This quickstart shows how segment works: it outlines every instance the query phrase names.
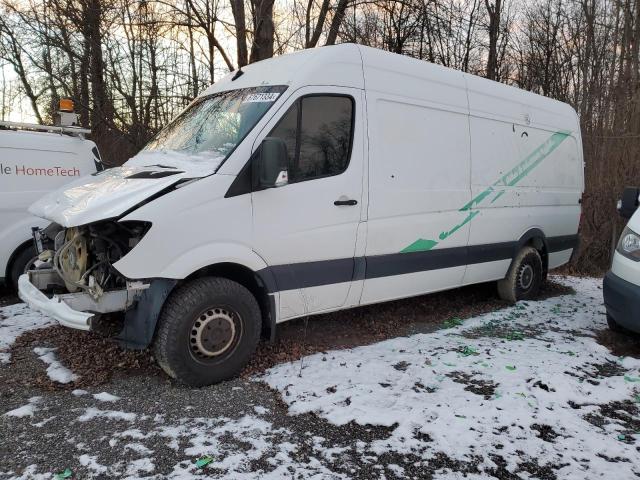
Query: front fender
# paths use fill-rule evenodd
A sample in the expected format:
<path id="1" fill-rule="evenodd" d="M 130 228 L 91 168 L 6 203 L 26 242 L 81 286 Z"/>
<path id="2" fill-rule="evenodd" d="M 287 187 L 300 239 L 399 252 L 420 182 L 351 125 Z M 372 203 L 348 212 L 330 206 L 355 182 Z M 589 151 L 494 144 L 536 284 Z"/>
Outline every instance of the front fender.
<path id="1" fill-rule="evenodd" d="M 119 261 L 114 264 L 115 268 L 126 277 L 131 279 L 158 278 L 183 279 L 202 268 L 219 263 L 232 263 L 241 265 L 255 272 L 260 271 L 268 266 L 262 258 L 246 245 L 231 243 L 215 242 L 198 246 L 188 250 L 177 256 L 170 258 L 155 258 L 149 253 L 140 248 L 142 244 L 135 248 Z"/>

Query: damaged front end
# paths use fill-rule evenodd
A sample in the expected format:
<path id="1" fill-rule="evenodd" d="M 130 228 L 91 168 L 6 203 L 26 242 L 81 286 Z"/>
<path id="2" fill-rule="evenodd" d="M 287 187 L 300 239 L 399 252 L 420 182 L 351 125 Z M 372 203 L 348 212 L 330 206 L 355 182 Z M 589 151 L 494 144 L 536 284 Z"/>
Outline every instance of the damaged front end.
<path id="1" fill-rule="evenodd" d="M 54 223 L 44 229 L 34 231 L 34 242 L 39 254 L 31 263 L 26 274 L 19 279 L 19 296 L 30 306 L 56 319 L 63 325 L 73 328 L 96 331 L 119 338 L 128 346 L 141 348 L 147 346 L 152 338 L 156 320 L 164 300 L 175 284 L 173 280 L 164 279 L 146 280 L 133 280 L 125 278 L 113 265 L 136 246 L 152 225 L 147 222 L 106 220 L 82 226 L 66 228 Z"/>

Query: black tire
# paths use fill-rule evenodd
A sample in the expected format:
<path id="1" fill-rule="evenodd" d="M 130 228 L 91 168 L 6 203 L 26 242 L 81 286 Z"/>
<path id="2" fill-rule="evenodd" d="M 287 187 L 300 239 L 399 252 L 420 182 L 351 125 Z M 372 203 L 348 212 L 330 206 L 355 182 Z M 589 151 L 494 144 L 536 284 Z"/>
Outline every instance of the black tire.
<path id="1" fill-rule="evenodd" d="M 609 329 L 614 332 L 618 332 L 619 333 L 624 332 L 624 328 L 619 325 L 608 313 L 606 316 Z"/>
<path id="2" fill-rule="evenodd" d="M 224 278 L 208 277 L 190 281 L 179 287 L 167 300 L 160 315 L 154 345 L 156 359 L 164 371 L 171 377 L 191 386 L 202 386 L 214 384 L 236 376 L 247 363 L 255 351 L 261 331 L 261 317 L 259 305 L 250 291 L 238 283 Z"/>
<path id="3" fill-rule="evenodd" d="M 498 292 L 500 297 L 505 300 L 514 303 L 520 300 L 528 300 L 536 298 L 544 279 L 544 272 L 542 260 L 538 251 L 532 247 L 524 247 L 518 254 L 512 263 L 506 277 L 498 282 Z"/>
<path id="4" fill-rule="evenodd" d="M 18 279 L 25 271 L 27 265 L 36 255 L 35 248 L 31 245 L 25 248 L 24 248 L 17 253 L 12 260 L 10 266 L 8 282 L 10 288 L 17 290 L 18 286 Z"/>

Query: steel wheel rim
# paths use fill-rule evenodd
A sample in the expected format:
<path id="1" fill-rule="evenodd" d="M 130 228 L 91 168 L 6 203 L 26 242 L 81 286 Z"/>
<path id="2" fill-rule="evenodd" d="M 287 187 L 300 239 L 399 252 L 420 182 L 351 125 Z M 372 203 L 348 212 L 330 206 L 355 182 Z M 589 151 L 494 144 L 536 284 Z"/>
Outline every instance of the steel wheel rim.
<path id="1" fill-rule="evenodd" d="M 239 330 L 239 315 L 235 312 L 227 308 L 221 307 L 214 307 L 205 310 L 196 318 L 191 328 L 189 339 L 189 345 L 191 351 L 195 357 L 205 360 L 217 358 L 229 351 L 237 342 Z"/>
<path id="2" fill-rule="evenodd" d="M 518 277 L 518 283 L 521 289 L 526 291 L 526 290 L 530 289 L 533 283 L 535 275 L 532 265 L 526 264 L 521 267 Z"/>

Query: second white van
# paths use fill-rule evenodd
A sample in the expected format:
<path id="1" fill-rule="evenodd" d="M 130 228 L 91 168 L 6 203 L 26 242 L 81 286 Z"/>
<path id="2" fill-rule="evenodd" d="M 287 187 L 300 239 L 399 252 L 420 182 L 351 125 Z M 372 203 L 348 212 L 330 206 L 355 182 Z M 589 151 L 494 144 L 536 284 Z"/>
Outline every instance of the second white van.
<path id="1" fill-rule="evenodd" d="M 428 293 L 480 282 L 497 281 L 501 296 L 511 301 L 535 297 L 549 270 L 568 262 L 577 244 L 583 185 L 583 164 L 578 117 L 569 105 L 444 67 L 365 47 L 348 44 L 298 52 L 243 67 L 210 87 L 126 165 L 78 180 L 67 188 L 46 196 L 32 206 L 30 212 L 54 223 L 41 233 L 43 266 L 20 277 L 20 296 L 31 306 L 45 312 L 69 327 L 113 332 L 124 344 L 137 348 L 153 344 L 158 361 L 169 375 L 191 385 L 211 384 L 236 375 L 253 353 L 260 336 L 274 336 L 278 323 L 299 317 Z"/>
<path id="2" fill-rule="evenodd" d="M 18 278 L 25 271 L 25 267 L 36 255 L 31 227 L 45 227 L 51 222 L 29 214 L 27 210 L 30 205 L 46 193 L 58 189 L 69 182 L 88 175 L 104 168 L 96 145 L 91 141 L 83 137 L 91 131 L 75 127 L 52 126 L 7 122 L 0 122 L 0 281 L 16 289 Z"/>
<path id="3" fill-rule="evenodd" d="M 603 284 L 603 294 L 609 328 L 614 331 L 640 333 L 640 209 L 640 187 L 626 187 L 618 204 L 618 213 L 628 221 L 621 235 L 613 253 L 611 267 L 604 277 Z"/>

